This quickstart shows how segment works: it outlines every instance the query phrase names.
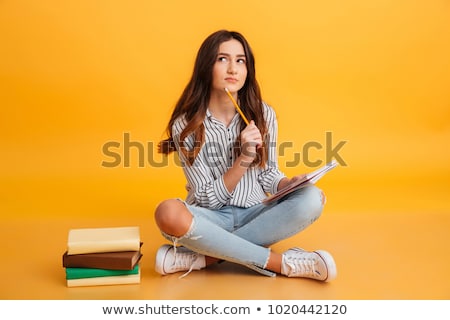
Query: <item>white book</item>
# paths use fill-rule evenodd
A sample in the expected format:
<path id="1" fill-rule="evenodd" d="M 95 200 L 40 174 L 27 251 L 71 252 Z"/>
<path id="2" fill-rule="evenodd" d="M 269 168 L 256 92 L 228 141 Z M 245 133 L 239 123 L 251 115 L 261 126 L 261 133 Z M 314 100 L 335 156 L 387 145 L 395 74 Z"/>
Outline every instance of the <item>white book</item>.
<path id="1" fill-rule="evenodd" d="M 68 255 L 105 252 L 134 251 L 139 251 L 140 247 L 140 229 L 136 226 L 132 226 L 130 227 L 93 228 L 73 229 L 69 230 L 67 246 L 67 251 Z"/>

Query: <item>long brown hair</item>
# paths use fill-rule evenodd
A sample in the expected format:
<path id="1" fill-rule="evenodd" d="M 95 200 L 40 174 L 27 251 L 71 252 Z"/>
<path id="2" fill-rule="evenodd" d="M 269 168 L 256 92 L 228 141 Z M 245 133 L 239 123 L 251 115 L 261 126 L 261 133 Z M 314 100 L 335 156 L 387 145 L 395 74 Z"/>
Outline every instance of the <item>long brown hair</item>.
<path id="1" fill-rule="evenodd" d="M 253 120 L 261 133 L 262 137 L 265 137 L 267 130 L 263 112 L 263 107 L 260 88 L 255 75 L 255 61 L 254 56 L 249 44 L 242 34 L 234 31 L 220 30 L 213 33 L 206 38 L 198 51 L 192 76 L 181 96 L 176 104 L 166 130 L 168 138 L 159 142 L 159 152 L 165 154 L 169 154 L 175 150 L 175 146 L 172 133 L 172 126 L 177 118 L 184 115 L 187 122 L 187 124 L 180 136 L 180 145 L 181 151 L 186 157 L 191 166 L 204 142 L 204 130 L 203 121 L 205 117 L 209 101 L 212 81 L 212 70 L 217 58 L 219 47 L 221 43 L 234 39 L 238 41 L 242 44 L 246 58 L 247 77 L 243 87 L 238 91 L 238 99 L 240 102 L 242 111 L 247 118 Z M 266 143 L 258 150 L 258 156 L 254 161 L 263 167 L 267 159 Z M 194 134 L 195 147 L 189 151 L 184 145 L 184 141 L 190 134 Z M 246 126 L 243 122 L 241 130 Z"/>

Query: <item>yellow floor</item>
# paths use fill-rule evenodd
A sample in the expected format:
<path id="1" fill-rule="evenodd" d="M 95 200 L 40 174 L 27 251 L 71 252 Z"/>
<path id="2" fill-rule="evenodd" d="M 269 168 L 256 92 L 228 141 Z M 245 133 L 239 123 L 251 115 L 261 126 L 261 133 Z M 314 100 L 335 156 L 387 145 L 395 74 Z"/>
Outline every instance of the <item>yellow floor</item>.
<path id="1" fill-rule="evenodd" d="M 415 188 L 403 192 L 391 190 L 388 194 L 396 195 L 398 208 L 392 211 L 380 211 L 382 201 L 374 201 L 372 205 L 364 206 L 355 199 L 348 204 L 349 211 L 340 210 L 332 202 L 347 201 L 343 193 L 329 190 L 327 207 L 322 216 L 314 225 L 297 236 L 276 245 L 273 249 L 284 250 L 295 245 L 310 249 L 327 249 L 334 255 L 338 268 L 338 278 L 329 284 L 303 279 L 291 279 L 283 277 L 268 278 L 236 265 L 224 263 L 205 270 L 193 272 L 183 279 L 178 279 L 178 275 L 160 276 L 153 269 L 155 251 L 164 242 L 154 225 L 150 209 L 148 219 L 139 216 L 78 218 L 74 216 L 48 217 L 8 217 L 0 225 L 0 240 L 2 244 L 2 260 L 0 271 L 3 277 L 0 293 L 0 299 L 450 299 L 450 293 L 450 232 L 450 211 L 445 209 L 447 200 L 434 189 L 428 196 L 430 211 L 413 210 L 412 205 L 426 201 Z M 143 243 L 142 280 L 140 285 L 131 285 L 66 288 L 61 258 L 65 248 L 69 228 L 136 225 L 140 226 Z M 22 209 L 26 207 L 26 203 L 22 203 Z M 407 208 L 408 200 L 411 206 Z"/>

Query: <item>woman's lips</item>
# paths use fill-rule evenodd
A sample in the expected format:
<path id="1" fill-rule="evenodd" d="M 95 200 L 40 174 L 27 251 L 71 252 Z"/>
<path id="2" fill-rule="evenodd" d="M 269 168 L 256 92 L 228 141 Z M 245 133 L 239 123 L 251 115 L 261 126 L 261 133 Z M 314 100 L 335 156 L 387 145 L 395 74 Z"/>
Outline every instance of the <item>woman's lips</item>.
<path id="1" fill-rule="evenodd" d="M 234 83 L 238 82 L 238 79 L 229 77 L 230 78 L 225 78 L 225 81 L 229 82 Z"/>

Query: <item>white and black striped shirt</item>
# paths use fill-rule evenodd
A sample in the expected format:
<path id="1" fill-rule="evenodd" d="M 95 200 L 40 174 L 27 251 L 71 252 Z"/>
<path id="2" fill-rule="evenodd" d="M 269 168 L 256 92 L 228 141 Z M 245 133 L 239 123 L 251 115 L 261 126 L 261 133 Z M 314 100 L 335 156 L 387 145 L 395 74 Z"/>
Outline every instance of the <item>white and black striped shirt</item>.
<path id="1" fill-rule="evenodd" d="M 228 205 L 242 207 L 250 207 L 261 202 L 269 194 L 276 192 L 278 184 L 285 175 L 278 169 L 277 150 L 276 142 L 278 126 L 275 112 L 270 106 L 264 103 L 264 114 L 268 131 L 268 137 L 266 141 L 268 150 L 268 160 L 264 168 L 253 166 L 248 169 L 231 194 L 224 185 L 223 174 L 230 168 L 237 157 L 237 153 L 234 147 L 235 142 L 240 137 L 241 118 L 237 112 L 228 127 L 213 117 L 208 109 L 203 123 L 205 128 L 205 140 L 193 164 L 189 165 L 182 153 L 178 152 L 187 181 L 188 194 L 186 200 L 188 204 L 215 209 Z M 172 128 L 173 136 L 177 150 L 179 150 L 180 142 L 180 135 L 187 123 L 183 115 L 175 121 Z M 185 139 L 185 146 L 191 150 L 194 146 L 194 138 L 192 134 Z"/>

